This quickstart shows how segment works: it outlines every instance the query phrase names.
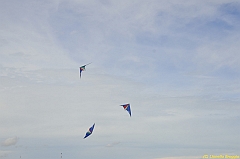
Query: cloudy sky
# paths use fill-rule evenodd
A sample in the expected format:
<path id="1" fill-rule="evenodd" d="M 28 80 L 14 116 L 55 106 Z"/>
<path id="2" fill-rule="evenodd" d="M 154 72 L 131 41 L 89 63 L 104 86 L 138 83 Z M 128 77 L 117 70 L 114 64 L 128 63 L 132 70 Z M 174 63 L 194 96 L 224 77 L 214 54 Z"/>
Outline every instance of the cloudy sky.
<path id="1" fill-rule="evenodd" d="M 0 158 L 45 159 L 54 159 L 63 158 L 75 159 L 80 158 L 105 159 L 200 159 L 204 155 L 240 155 L 239 137 L 240 103 L 240 2 L 236 0 L 123 0 L 41 0 L 2 0 L 0 7 L 0 143 Z M 131 103 L 132 117 L 118 105 Z M 93 134 L 87 138 L 83 139 L 86 132 L 93 123 L 96 123 Z M 85 70 L 79 79 L 79 66 L 90 63 Z"/>

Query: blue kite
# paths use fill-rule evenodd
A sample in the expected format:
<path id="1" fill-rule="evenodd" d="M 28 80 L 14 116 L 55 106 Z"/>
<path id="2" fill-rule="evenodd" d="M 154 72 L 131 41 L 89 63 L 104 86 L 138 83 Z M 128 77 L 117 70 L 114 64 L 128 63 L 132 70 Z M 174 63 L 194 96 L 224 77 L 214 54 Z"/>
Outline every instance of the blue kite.
<path id="1" fill-rule="evenodd" d="M 120 106 L 123 106 L 124 109 L 127 110 L 131 118 L 131 113 L 130 104 L 124 104 Z"/>
<path id="2" fill-rule="evenodd" d="M 86 132 L 86 134 L 84 138 L 84 139 L 88 137 L 88 136 L 92 134 L 95 124 L 95 122 L 92 127 L 89 128 L 88 132 Z"/>
<path id="3" fill-rule="evenodd" d="M 87 69 L 85 67 L 90 64 L 92 63 L 87 63 L 89 64 L 84 65 L 80 67 L 79 66 L 80 72 L 80 77 L 81 79 L 81 75 L 82 71 L 85 71 Z"/>

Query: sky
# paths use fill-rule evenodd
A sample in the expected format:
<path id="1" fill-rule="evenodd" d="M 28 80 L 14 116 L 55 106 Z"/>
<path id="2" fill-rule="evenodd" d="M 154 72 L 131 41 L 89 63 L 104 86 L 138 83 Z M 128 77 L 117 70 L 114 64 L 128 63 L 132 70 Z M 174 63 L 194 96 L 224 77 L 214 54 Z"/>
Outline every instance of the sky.
<path id="1" fill-rule="evenodd" d="M 236 0 L 126 0 L 119 1 L 106 0 L 2 0 L 0 7 L 0 138 L 0 158 L 13 159 L 17 158 L 28 159 L 56 159 L 61 158 L 75 159 L 80 158 L 103 159 L 120 159 L 124 158 L 139 159 L 201 159 L 205 155 L 240 155 L 239 137 L 240 103 L 240 2 Z M 119 105 L 130 102 L 132 113 L 132 117 Z M 92 135 L 83 140 L 84 135 L 95 122 L 95 128 Z M 82 73 L 82 79 L 79 78 L 79 67 L 91 62 Z"/>

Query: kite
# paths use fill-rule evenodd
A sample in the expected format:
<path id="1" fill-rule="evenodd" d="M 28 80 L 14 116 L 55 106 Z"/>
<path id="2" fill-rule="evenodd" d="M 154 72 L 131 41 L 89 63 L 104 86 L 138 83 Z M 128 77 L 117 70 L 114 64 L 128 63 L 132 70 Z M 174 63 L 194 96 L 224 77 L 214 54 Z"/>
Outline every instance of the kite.
<path id="1" fill-rule="evenodd" d="M 86 132 L 86 134 L 84 138 L 84 139 L 90 135 L 92 134 L 95 124 L 95 122 L 92 127 L 89 128 L 88 132 Z"/>
<path id="2" fill-rule="evenodd" d="M 89 63 L 80 67 L 80 79 L 81 77 L 81 73 L 83 70 L 84 72 L 86 68 L 85 67 L 90 64 L 92 63 Z"/>
<path id="3" fill-rule="evenodd" d="M 127 110 L 131 118 L 131 113 L 130 104 L 125 104 L 120 106 L 123 106 L 124 109 Z"/>

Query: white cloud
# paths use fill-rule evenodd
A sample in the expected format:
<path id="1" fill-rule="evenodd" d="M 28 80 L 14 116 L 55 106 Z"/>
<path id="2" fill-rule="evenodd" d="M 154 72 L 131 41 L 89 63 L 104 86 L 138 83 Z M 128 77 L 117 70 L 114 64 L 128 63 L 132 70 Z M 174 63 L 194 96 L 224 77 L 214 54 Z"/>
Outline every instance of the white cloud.
<path id="1" fill-rule="evenodd" d="M 8 156 L 11 152 L 12 151 L 1 151 L 0 149 L 0 158 L 4 158 Z"/>
<path id="2" fill-rule="evenodd" d="M 2 146 L 10 146 L 14 145 L 18 142 L 18 138 L 16 137 L 12 137 L 14 138 L 9 138 L 2 142 Z"/>
<path id="3" fill-rule="evenodd" d="M 5 41 L 3 46 L 0 48 L 1 52 L 0 56 L 1 58 L 1 66 L 9 68 L 15 68 L 27 70 L 34 70 L 49 67 L 53 67 L 57 68 L 62 67 L 67 67 L 73 63 L 68 57 L 62 48 L 57 43 L 54 36 L 54 32 L 48 22 L 49 13 L 52 9 L 52 4 L 47 3 L 43 5 L 42 3 L 17 3 L 11 7 L 5 7 L 11 3 L 7 1 L 6 6 L 0 8 L 6 11 L 2 19 L 4 25 L 1 26 L 1 39 Z"/>
<path id="4" fill-rule="evenodd" d="M 119 142 L 112 142 L 114 143 L 110 143 L 105 146 L 107 147 L 112 147 L 117 145 L 121 143 Z"/>
<path id="5" fill-rule="evenodd" d="M 235 36 L 231 36 L 231 37 L 224 39 L 222 43 L 214 42 L 212 42 L 206 45 L 202 46 L 197 49 L 196 63 L 201 67 L 207 66 L 207 67 L 211 66 L 214 67 L 210 70 L 215 71 L 218 69 L 220 69 L 223 67 L 228 67 L 234 69 L 238 69 L 240 66 L 238 62 L 240 59 L 240 57 L 238 53 L 237 54 L 237 50 L 239 50 L 239 45 L 236 44 L 239 42 L 239 38 L 238 38 Z"/>

